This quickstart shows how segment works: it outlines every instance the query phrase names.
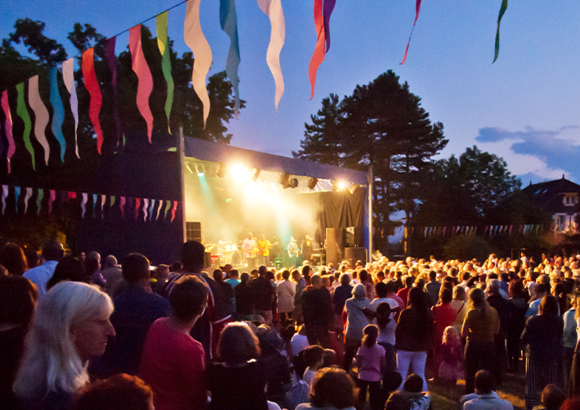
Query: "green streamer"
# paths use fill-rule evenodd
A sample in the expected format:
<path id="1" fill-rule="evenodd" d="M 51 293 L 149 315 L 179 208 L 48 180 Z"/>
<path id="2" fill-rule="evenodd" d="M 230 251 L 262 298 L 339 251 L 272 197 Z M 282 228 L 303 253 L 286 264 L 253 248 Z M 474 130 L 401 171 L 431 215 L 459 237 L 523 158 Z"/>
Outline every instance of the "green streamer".
<path id="1" fill-rule="evenodd" d="M 165 210 L 164 219 L 168 218 L 167 217 L 167 214 L 171 206 L 171 201 L 167 200 L 166 202 L 166 206 Z"/>
<path id="2" fill-rule="evenodd" d="M 25 128 L 24 127 L 23 140 L 26 148 L 31 156 L 32 166 L 35 171 L 35 160 L 34 149 L 31 143 L 30 136 L 32 125 L 30 116 L 25 104 L 24 95 L 24 83 L 21 83 L 16 86 L 17 92 L 17 113 L 19 117 L 23 120 Z"/>
<path id="3" fill-rule="evenodd" d="M 497 25 L 497 29 L 495 41 L 495 52 L 494 59 L 492 63 L 493 65 L 497 59 L 499 54 L 500 44 L 500 24 L 503 17 L 507 9 L 508 5 L 508 0 L 502 0 L 502 4 L 499 13 Z"/>
<path id="4" fill-rule="evenodd" d="M 41 203 L 44 196 L 44 192 L 43 189 L 38 189 L 38 194 L 36 202 L 37 208 L 37 215 L 39 215 L 41 210 Z"/>
<path id="5" fill-rule="evenodd" d="M 168 16 L 167 10 L 166 12 L 159 14 L 156 18 L 157 41 L 160 52 L 162 56 L 162 71 L 167 84 L 167 97 L 165 105 L 165 112 L 167 117 L 169 134 L 171 133 L 169 124 L 171 111 L 174 95 L 174 84 L 171 71 L 172 71 L 171 64 L 167 32 Z"/>
<path id="6" fill-rule="evenodd" d="M 111 196 L 111 202 L 110 206 L 113 207 L 116 201 L 116 197 L 115 196 Z"/>

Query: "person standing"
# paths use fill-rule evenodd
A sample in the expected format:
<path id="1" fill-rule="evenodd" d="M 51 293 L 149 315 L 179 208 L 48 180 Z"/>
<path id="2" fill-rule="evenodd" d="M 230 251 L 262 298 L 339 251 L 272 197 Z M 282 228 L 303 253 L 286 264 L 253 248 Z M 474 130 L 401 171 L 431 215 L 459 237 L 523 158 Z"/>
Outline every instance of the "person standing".
<path id="1" fill-rule="evenodd" d="M 47 292 L 47 284 L 53 274 L 58 263 L 63 257 L 64 253 L 62 245 L 57 240 L 49 240 L 43 244 L 42 255 L 46 262 L 44 264 L 28 270 L 22 275 L 36 285 L 38 293 L 38 299 L 39 301 L 43 299 Z"/>
<path id="2" fill-rule="evenodd" d="M 303 293 L 307 286 L 307 282 L 297 269 L 292 270 L 292 278 L 296 285 L 296 291 L 294 300 L 294 304 L 293 321 L 295 325 L 302 324 L 303 322 L 302 318 L 302 314 L 301 301 Z"/>
<path id="3" fill-rule="evenodd" d="M 330 331 L 333 327 L 334 317 L 331 305 L 331 296 L 329 291 L 323 287 L 322 279 L 320 275 L 316 274 L 311 277 L 311 286 L 307 287 L 304 292 L 301 299 L 301 304 L 304 323 L 306 329 L 306 333 L 310 345 L 318 344 L 326 348 L 330 348 Z"/>
<path id="4" fill-rule="evenodd" d="M 256 244 L 257 246 L 260 258 L 260 263 L 265 266 L 268 267 L 270 266 L 269 262 L 270 250 L 273 247 L 268 239 L 267 240 L 265 234 L 262 234 L 262 238 L 258 240 Z"/>
<path id="5" fill-rule="evenodd" d="M 117 266 L 117 260 L 114 255 L 110 255 L 105 258 L 105 268 L 100 272 L 105 281 L 106 285 L 106 292 L 112 299 L 116 295 L 116 291 L 119 283 L 123 278 L 121 269 Z"/>
<path id="6" fill-rule="evenodd" d="M 311 262 L 312 255 L 314 247 L 314 244 L 312 240 L 309 235 L 306 235 L 305 238 L 302 243 L 302 251 L 303 261 L 307 261 Z"/>
<path id="7" fill-rule="evenodd" d="M 294 309 L 294 298 L 296 294 L 296 284 L 295 284 L 289 280 L 290 276 L 290 272 L 287 269 L 282 272 L 283 281 L 278 284 L 276 290 L 277 295 L 278 299 L 278 312 L 280 316 L 280 320 L 283 325 L 285 325 L 287 320 L 292 318 L 292 313 Z"/>
<path id="8" fill-rule="evenodd" d="M 236 307 L 236 313 L 239 319 L 249 321 L 253 320 L 254 307 L 253 302 L 253 292 L 250 286 L 250 275 L 247 273 L 242 273 L 241 277 L 241 281 L 239 285 L 235 287 L 234 291 L 235 295 Z"/>
<path id="9" fill-rule="evenodd" d="M 248 268 L 255 268 L 256 264 L 256 257 L 257 249 L 255 240 L 252 233 L 249 232 L 247 237 L 243 240 L 242 244 L 242 248 L 245 260 Z"/>
<path id="10" fill-rule="evenodd" d="M 272 325 L 273 319 L 272 304 L 275 297 L 275 288 L 272 283 L 267 277 L 268 272 L 266 266 L 259 266 L 259 276 L 253 280 L 250 285 L 253 292 L 253 302 L 256 315 L 261 315 L 264 319 L 266 325 Z"/>

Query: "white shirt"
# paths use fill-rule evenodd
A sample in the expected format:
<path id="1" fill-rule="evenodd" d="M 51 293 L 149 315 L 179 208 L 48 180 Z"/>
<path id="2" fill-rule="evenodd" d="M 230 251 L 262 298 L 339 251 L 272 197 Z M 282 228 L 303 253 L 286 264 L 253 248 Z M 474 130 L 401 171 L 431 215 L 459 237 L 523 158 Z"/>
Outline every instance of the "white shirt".
<path id="1" fill-rule="evenodd" d="M 255 240 L 253 239 L 246 238 L 243 242 L 242 247 L 244 251 L 244 255 L 247 259 L 251 257 L 251 252 L 254 250 L 255 246 Z"/>
<path id="2" fill-rule="evenodd" d="M 39 266 L 28 270 L 22 276 L 29 280 L 36 285 L 38 293 L 38 299 L 39 301 L 46 295 L 47 291 L 46 287 L 48 282 L 53 275 L 58 261 L 50 260 Z"/>
<path id="3" fill-rule="evenodd" d="M 499 398 L 498 394 L 494 390 L 489 394 L 480 394 L 474 393 L 463 396 L 460 400 L 464 410 L 513 410 L 513 405 L 509 401 L 505 400 Z"/>

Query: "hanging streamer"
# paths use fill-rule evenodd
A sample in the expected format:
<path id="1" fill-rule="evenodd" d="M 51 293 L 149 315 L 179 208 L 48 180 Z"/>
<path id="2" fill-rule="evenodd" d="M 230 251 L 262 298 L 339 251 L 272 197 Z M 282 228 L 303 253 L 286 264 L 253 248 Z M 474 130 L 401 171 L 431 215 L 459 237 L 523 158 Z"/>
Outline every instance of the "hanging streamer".
<path id="1" fill-rule="evenodd" d="M 112 76 L 113 100 L 113 110 L 115 122 L 115 134 L 116 146 L 118 146 L 121 138 L 121 124 L 119 116 L 118 108 L 117 87 L 117 72 L 115 51 L 116 43 L 116 37 L 112 37 L 114 38 L 107 39 L 103 41 L 105 57 L 110 71 Z"/>
<path id="2" fill-rule="evenodd" d="M 17 113 L 24 123 L 23 140 L 26 148 L 31 156 L 32 166 L 35 171 L 35 156 L 34 149 L 31 143 L 30 136 L 32 125 L 29 113 L 25 103 L 24 96 L 24 83 L 21 83 L 16 86 L 17 92 Z"/>
<path id="3" fill-rule="evenodd" d="M 141 200 L 140 198 L 136 198 L 135 201 L 135 220 L 137 221 L 138 219 L 138 215 L 140 207 Z"/>
<path id="4" fill-rule="evenodd" d="M 70 105 L 72 113 L 74 118 L 75 124 L 74 128 L 75 136 L 75 153 L 78 159 L 80 158 L 78 148 L 77 136 L 78 132 L 77 130 L 79 121 L 78 116 L 78 100 L 76 92 L 76 88 L 74 78 L 74 58 L 65 61 L 62 65 L 62 69 L 63 81 L 70 95 Z"/>
<path id="5" fill-rule="evenodd" d="M 239 84 L 238 69 L 240 62 L 240 54 L 238 32 L 237 15 L 235 5 L 235 0 L 220 0 L 220 24 L 223 31 L 229 36 L 231 43 L 226 62 L 226 73 L 233 87 L 235 96 L 235 106 L 234 110 L 235 118 L 238 119 L 240 105 L 239 98 Z"/>
<path id="6" fill-rule="evenodd" d="M 153 117 L 149 105 L 149 98 L 153 89 L 153 82 L 152 75 L 144 55 L 142 46 L 141 25 L 139 24 L 129 30 L 129 46 L 132 58 L 132 69 L 138 77 L 138 85 L 136 101 L 138 109 L 145 120 L 147 125 L 147 132 L 149 143 L 151 143 L 153 126 Z"/>
<path id="7" fill-rule="evenodd" d="M 192 82 L 195 91 L 203 105 L 203 109 L 204 129 L 210 110 L 210 101 L 206 86 L 205 80 L 212 63 L 212 53 L 209 44 L 202 31 L 200 22 L 199 13 L 200 0 L 189 0 L 186 4 L 186 14 L 184 22 L 184 39 L 189 48 L 191 49 L 194 55 L 195 61 L 192 74 Z"/>
<path id="8" fill-rule="evenodd" d="M 106 194 L 101 194 L 101 219 L 104 219 L 104 211 L 106 200 Z"/>
<path id="9" fill-rule="evenodd" d="M 68 191 L 67 196 L 67 202 L 72 199 L 76 199 L 76 192 Z"/>
<path id="10" fill-rule="evenodd" d="M 44 190 L 42 189 L 38 189 L 36 202 L 37 210 L 37 215 L 40 215 L 41 210 L 42 200 L 44 196 Z"/>
<path id="11" fill-rule="evenodd" d="M 82 71 L 85 83 L 85 86 L 90 95 L 90 102 L 89 113 L 90 119 L 94 127 L 94 130 L 97 136 L 97 149 L 100 156 L 104 138 L 99 117 L 102 104 L 102 95 L 96 75 L 94 65 L 94 48 L 90 48 L 82 54 Z"/>
<path id="12" fill-rule="evenodd" d="M 155 220 L 158 220 L 159 218 L 160 213 L 163 206 L 163 200 L 161 199 L 158 200 L 159 204 L 158 209 Z"/>
<path id="13" fill-rule="evenodd" d="M 6 199 L 8 195 L 9 191 L 9 189 L 8 185 L 2 185 L 2 214 L 6 213 L 5 212 L 6 204 Z"/>
<path id="14" fill-rule="evenodd" d="M 271 32 L 270 41 L 267 52 L 266 60 L 274 79 L 276 87 L 275 100 L 275 108 L 278 109 L 279 102 L 284 92 L 284 82 L 280 62 L 280 56 L 281 50 L 285 42 L 285 21 L 282 7 L 281 0 L 258 0 L 259 8 L 269 17 L 271 26 Z"/>
<path id="15" fill-rule="evenodd" d="M 116 196 L 111 196 L 110 199 L 111 199 L 110 204 L 111 209 L 115 204 L 116 202 Z"/>
<path id="16" fill-rule="evenodd" d="M 33 191 L 31 187 L 27 187 L 24 201 L 24 213 L 28 212 L 27 211 L 29 199 L 32 197 Z"/>
<path id="17" fill-rule="evenodd" d="M 176 211 L 178 206 L 178 201 L 173 201 L 172 214 L 171 222 L 173 223 L 174 220 L 176 215 Z"/>
<path id="18" fill-rule="evenodd" d="M 164 215 L 164 219 L 167 219 L 167 215 L 169 210 L 171 206 L 171 201 L 167 200 L 166 203 L 166 205 Z"/>
<path id="19" fill-rule="evenodd" d="M 18 213 L 18 202 L 21 190 L 21 188 L 17 186 L 16 188 L 15 186 L 15 204 L 16 210 Z"/>
<path id="20" fill-rule="evenodd" d="M 86 211 L 86 205 L 88 201 L 88 194 L 86 193 L 82 193 L 82 197 L 81 206 L 82 211 L 81 215 L 83 219 L 84 219 Z"/>
<path id="21" fill-rule="evenodd" d="M 66 142 L 62 130 L 62 126 L 64 122 L 65 116 L 64 108 L 58 86 L 58 71 L 56 67 L 52 67 L 49 72 L 50 74 L 50 102 L 53 108 L 53 112 L 51 128 L 53 134 L 59 143 L 60 145 L 60 154 L 61 162 L 64 162 L 64 159 L 66 147 Z"/>
<path id="22" fill-rule="evenodd" d="M 317 35 L 317 40 L 314 52 L 309 65 L 309 75 L 311 86 L 311 95 L 310 99 L 311 101 L 314 95 L 317 71 L 319 67 L 324 60 L 325 54 L 325 35 L 323 11 L 323 7 L 322 0 L 314 0 L 314 18 L 315 28 Z"/>
<path id="23" fill-rule="evenodd" d="M 153 219 L 154 212 L 156 201 L 155 199 L 151 199 L 151 205 L 149 209 L 149 221 L 152 221 Z"/>
<path id="24" fill-rule="evenodd" d="M 28 101 L 30 106 L 35 116 L 35 124 L 34 131 L 36 138 L 43 148 L 44 150 L 44 157 L 46 165 L 48 165 L 50 154 L 50 147 L 47 140 L 45 131 L 49 121 L 49 116 L 48 111 L 41 98 L 39 92 L 39 75 L 29 78 Z"/>
<path id="25" fill-rule="evenodd" d="M 498 16 L 497 27 L 495 42 L 495 48 L 494 59 L 492 63 L 492 64 L 495 63 L 499 55 L 500 45 L 500 24 L 503 17 L 507 9 L 508 5 L 508 0 L 502 0 L 502 2 Z"/>
<path id="26" fill-rule="evenodd" d="M 1 99 L 1 104 L 4 112 L 5 118 L 5 134 L 8 141 L 7 158 L 7 172 L 10 173 L 11 171 L 11 159 L 15 152 L 15 144 L 12 131 L 13 123 L 9 105 L 8 91 L 3 91 Z"/>
<path id="27" fill-rule="evenodd" d="M 52 205 L 56 198 L 56 191 L 54 190 L 50 190 L 50 192 L 48 204 L 48 213 L 50 214 L 52 211 Z"/>
<path id="28" fill-rule="evenodd" d="M 335 6 L 337 0 L 324 0 L 323 14 L 324 24 L 325 36 L 326 48 L 326 52 L 328 52 L 330 48 L 330 23 L 329 25 L 330 18 Z"/>
<path id="29" fill-rule="evenodd" d="M 421 0 L 416 0 L 416 14 L 414 22 L 410 36 L 408 42 L 405 52 L 404 57 L 400 65 L 404 64 L 407 58 L 410 43 L 415 26 L 419 16 L 421 4 Z"/>
<path id="30" fill-rule="evenodd" d="M 143 206 L 144 218 L 144 222 L 148 221 L 147 220 L 148 212 L 149 203 L 149 199 L 145 198 L 143 200 Z"/>
<path id="31" fill-rule="evenodd" d="M 96 218 L 96 210 L 98 198 L 98 195 L 96 194 L 94 194 L 92 195 L 93 199 L 93 218 Z"/>
<path id="32" fill-rule="evenodd" d="M 167 33 L 168 15 L 168 11 L 167 11 L 156 16 L 156 21 L 157 41 L 159 50 L 162 57 L 162 71 L 167 84 L 167 96 L 165 104 L 165 111 L 167 119 L 168 129 L 169 133 L 171 133 L 170 126 L 170 117 L 174 94 L 174 82 L 172 77 L 171 68 L 170 52 Z"/>
<path id="33" fill-rule="evenodd" d="M 122 218 L 124 219 L 124 214 L 126 199 L 124 196 L 121 196 L 120 199 L 120 205 L 119 205 L 121 213 Z"/>

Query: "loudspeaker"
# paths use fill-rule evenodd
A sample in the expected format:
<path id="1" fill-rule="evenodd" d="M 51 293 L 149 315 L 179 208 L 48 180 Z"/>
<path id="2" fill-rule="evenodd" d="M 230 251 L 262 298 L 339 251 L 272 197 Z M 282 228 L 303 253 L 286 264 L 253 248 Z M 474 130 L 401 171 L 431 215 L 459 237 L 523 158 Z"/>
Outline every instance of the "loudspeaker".
<path id="1" fill-rule="evenodd" d="M 342 229 L 326 228 L 326 264 L 327 264 L 332 262 L 335 266 L 342 261 Z"/>
<path id="2" fill-rule="evenodd" d="M 358 260 L 360 260 L 364 263 L 362 264 L 366 263 L 366 249 L 363 247 L 346 247 L 345 250 L 345 259 L 349 261 L 350 262 L 352 267 L 354 268 L 357 261 Z"/>
<path id="3" fill-rule="evenodd" d="M 202 236 L 201 231 L 201 223 L 199 222 L 186 222 L 186 237 L 187 241 L 192 241 L 190 240 L 196 241 L 201 243 Z"/>
<path id="4" fill-rule="evenodd" d="M 364 246 L 363 229 L 362 227 L 348 227 L 344 229 L 344 246 L 349 247 L 359 247 Z"/>

